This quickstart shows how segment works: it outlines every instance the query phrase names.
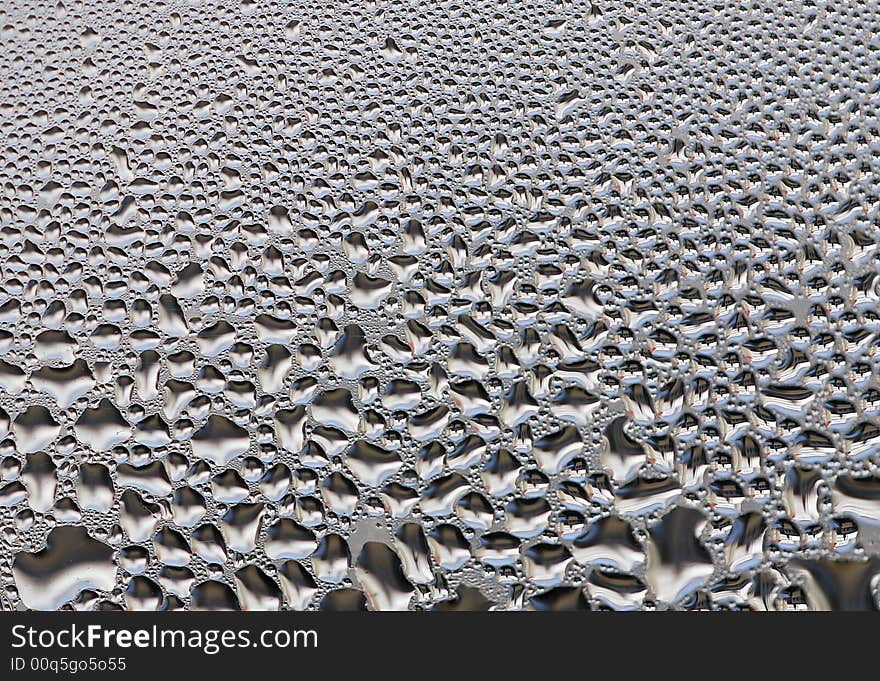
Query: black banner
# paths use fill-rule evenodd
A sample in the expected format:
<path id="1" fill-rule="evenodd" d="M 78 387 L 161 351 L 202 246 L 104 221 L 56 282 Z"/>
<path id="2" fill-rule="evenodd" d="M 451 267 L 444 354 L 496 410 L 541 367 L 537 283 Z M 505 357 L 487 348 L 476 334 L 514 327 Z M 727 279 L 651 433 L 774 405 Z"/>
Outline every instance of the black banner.
<path id="1" fill-rule="evenodd" d="M 282 672 L 322 673 L 328 679 L 342 678 L 340 674 L 426 671 L 448 669 L 455 677 L 479 671 L 522 676 L 528 670 L 543 670 L 547 676 L 580 669 L 582 673 L 616 667 L 625 679 L 634 673 L 682 672 L 686 678 L 721 667 L 757 665 L 753 668 L 812 671 L 837 660 L 833 641 L 843 642 L 860 631 L 868 633 L 876 623 L 874 616 L 849 614 L 593 613 L 41 613 L 0 614 L 0 679 L 37 678 L 147 678 L 164 681 L 167 674 L 221 674 L 224 679 L 239 673 L 270 679 Z"/>

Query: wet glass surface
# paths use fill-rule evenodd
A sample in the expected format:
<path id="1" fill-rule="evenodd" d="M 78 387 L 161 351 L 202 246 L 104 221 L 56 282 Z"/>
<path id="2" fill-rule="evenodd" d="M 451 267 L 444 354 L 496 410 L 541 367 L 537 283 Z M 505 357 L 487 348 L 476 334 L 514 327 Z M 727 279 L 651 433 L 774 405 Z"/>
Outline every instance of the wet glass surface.
<path id="1" fill-rule="evenodd" d="M 880 557 L 878 234 L 878 10 L 869 3 L 783 2 L 356 2 L 3 0 L 0 7 L 0 577 L 2 609 L 438 609 L 876 609 Z"/>

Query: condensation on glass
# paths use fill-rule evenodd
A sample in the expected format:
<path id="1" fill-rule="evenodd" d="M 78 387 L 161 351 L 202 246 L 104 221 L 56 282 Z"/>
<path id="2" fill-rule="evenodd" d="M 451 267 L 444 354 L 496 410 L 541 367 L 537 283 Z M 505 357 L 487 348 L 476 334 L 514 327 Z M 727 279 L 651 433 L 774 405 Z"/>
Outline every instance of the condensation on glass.
<path id="1" fill-rule="evenodd" d="M 0 9 L 0 581 L 2 609 L 372 609 L 875 609 L 880 564 L 878 199 L 878 9 L 869 3 L 596 1 L 334 2 L 3 0 Z"/>

